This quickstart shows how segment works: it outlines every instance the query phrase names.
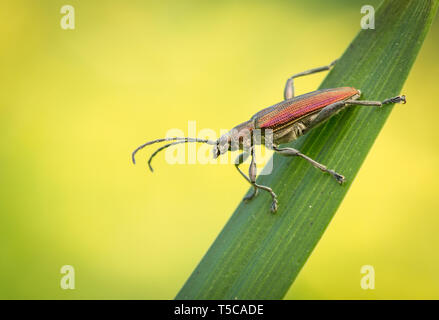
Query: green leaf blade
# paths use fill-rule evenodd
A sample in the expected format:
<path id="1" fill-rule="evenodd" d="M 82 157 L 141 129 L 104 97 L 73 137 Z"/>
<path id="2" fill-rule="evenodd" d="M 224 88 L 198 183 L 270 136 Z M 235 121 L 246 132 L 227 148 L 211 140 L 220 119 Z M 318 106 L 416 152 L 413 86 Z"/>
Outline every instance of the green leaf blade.
<path id="1" fill-rule="evenodd" d="M 270 186 L 278 194 L 279 209 L 276 215 L 268 213 L 272 198 L 264 192 L 249 203 L 241 203 L 175 299 L 281 299 L 292 284 L 325 230 L 339 206 L 391 111 L 394 106 L 386 106 L 378 109 L 371 107 L 354 107 L 344 110 L 320 127 L 314 129 L 290 145 L 312 158 L 343 174 L 348 180 L 343 186 L 338 185 L 330 176 L 322 173 L 301 159 L 274 156 L 272 174 L 258 177 L 258 183 Z M 319 88 L 351 86 L 361 90 L 363 94 L 361 99 L 380 100 L 398 95 L 413 64 L 438 8 L 439 0 L 408 1 L 384 1 L 376 13 L 375 30 L 361 30 Z"/>

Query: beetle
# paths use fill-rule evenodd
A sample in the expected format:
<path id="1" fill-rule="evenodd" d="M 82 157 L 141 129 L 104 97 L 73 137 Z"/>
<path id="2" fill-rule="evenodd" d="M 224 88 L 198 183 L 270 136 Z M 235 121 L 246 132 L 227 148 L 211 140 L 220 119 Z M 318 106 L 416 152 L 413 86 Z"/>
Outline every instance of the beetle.
<path id="1" fill-rule="evenodd" d="M 215 141 L 211 140 L 186 137 L 174 137 L 159 139 L 147 142 L 135 149 L 132 155 L 132 160 L 135 165 L 135 156 L 138 151 L 151 144 L 168 141 L 173 141 L 157 149 L 150 157 L 148 163 L 150 169 L 152 172 L 151 161 L 156 154 L 164 149 L 178 144 L 192 142 L 205 143 L 213 146 L 213 157 L 215 158 L 229 151 L 244 150 L 236 159 L 235 165 L 240 174 L 253 186 L 252 193 L 244 198 L 244 202 L 254 198 L 260 189 L 270 193 L 272 198 L 271 211 L 276 213 L 278 206 L 277 196 L 270 187 L 262 185 L 256 183 L 255 145 L 265 143 L 266 147 L 284 156 L 297 156 L 303 158 L 316 168 L 331 175 L 341 185 L 345 180 L 344 176 L 303 154 L 298 150 L 288 147 L 283 148 L 278 145 L 290 142 L 305 134 L 311 129 L 324 122 L 346 107 L 355 105 L 380 107 L 387 104 L 400 103 L 406 103 L 406 97 L 402 95 L 380 101 L 357 100 L 361 97 L 361 91 L 352 87 L 343 87 L 318 90 L 298 96 L 294 96 L 294 79 L 300 77 L 331 69 L 335 64 L 337 60 L 327 65 L 298 73 L 288 78 L 284 90 L 284 100 L 274 105 L 259 111 L 248 120 L 238 125 Z M 246 161 L 250 155 L 251 159 L 248 177 L 238 166 Z M 259 130 L 262 140 L 253 139 L 253 134 Z M 268 139 L 268 131 L 271 139 Z"/>

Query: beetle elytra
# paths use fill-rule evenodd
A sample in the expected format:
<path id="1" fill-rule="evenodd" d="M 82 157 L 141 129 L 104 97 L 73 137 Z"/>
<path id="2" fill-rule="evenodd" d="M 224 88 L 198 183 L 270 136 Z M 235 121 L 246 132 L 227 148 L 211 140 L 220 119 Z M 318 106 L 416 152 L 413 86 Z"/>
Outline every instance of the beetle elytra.
<path id="1" fill-rule="evenodd" d="M 157 149 L 149 159 L 148 164 L 152 172 L 151 161 L 156 154 L 164 149 L 178 144 L 192 142 L 205 143 L 213 146 L 213 158 L 230 151 L 243 150 L 236 160 L 235 165 L 240 174 L 254 187 L 251 194 L 243 199 L 247 202 L 256 196 L 259 189 L 267 191 L 272 197 L 271 211 L 276 213 L 278 206 L 277 196 L 270 187 L 256 184 L 255 141 L 252 137 L 252 133 L 260 130 L 263 142 L 266 137 L 265 132 L 271 131 L 271 141 L 267 144 L 272 150 L 285 156 L 297 156 L 303 158 L 316 168 L 331 175 L 340 184 L 345 181 L 345 177 L 292 148 L 283 148 L 278 145 L 290 142 L 305 134 L 311 129 L 327 120 L 341 110 L 351 105 L 372 106 L 380 106 L 395 103 L 407 103 L 404 95 L 398 96 L 380 101 L 358 100 L 361 95 L 361 91 L 351 87 L 344 87 L 318 90 L 294 97 L 294 79 L 303 76 L 323 71 L 328 70 L 334 65 L 335 61 L 329 65 L 308 70 L 291 76 L 286 82 L 283 101 L 258 112 L 247 121 L 238 125 L 215 141 L 211 140 L 186 137 L 175 137 L 159 139 L 148 142 L 136 148 L 132 154 L 132 160 L 135 164 L 135 154 L 141 149 L 149 145 L 161 142 L 173 141 Z M 251 159 L 248 177 L 238 166 L 246 161 L 250 155 Z"/>

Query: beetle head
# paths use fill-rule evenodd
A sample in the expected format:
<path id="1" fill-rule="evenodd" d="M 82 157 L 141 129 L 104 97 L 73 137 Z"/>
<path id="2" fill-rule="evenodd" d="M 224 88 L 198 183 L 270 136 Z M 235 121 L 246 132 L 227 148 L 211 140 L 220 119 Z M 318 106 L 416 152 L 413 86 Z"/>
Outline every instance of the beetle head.
<path id="1" fill-rule="evenodd" d="M 228 132 L 224 134 L 217 140 L 215 145 L 213 149 L 213 155 L 214 159 L 228 151 L 244 150 L 248 150 L 251 146 L 252 142 L 252 132 L 251 128 L 248 123 L 244 123 L 237 126 Z"/>
<path id="2" fill-rule="evenodd" d="M 225 134 L 222 135 L 216 142 L 216 143 L 213 148 L 213 158 L 215 159 L 220 155 L 225 153 L 228 151 L 229 151 L 231 144 L 231 133 L 230 131 Z"/>

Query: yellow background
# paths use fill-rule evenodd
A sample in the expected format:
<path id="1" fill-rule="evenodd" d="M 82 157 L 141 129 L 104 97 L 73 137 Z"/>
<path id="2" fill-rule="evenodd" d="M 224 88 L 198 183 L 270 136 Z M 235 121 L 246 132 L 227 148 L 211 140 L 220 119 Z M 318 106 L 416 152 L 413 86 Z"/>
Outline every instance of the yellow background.
<path id="1" fill-rule="evenodd" d="M 0 298 L 77 299 L 172 299 L 176 294 L 224 225 L 249 187 L 231 165 L 168 165 L 161 154 L 155 160 L 155 174 L 146 171 L 146 158 L 154 149 L 145 150 L 139 155 L 137 167 L 130 164 L 130 153 L 138 145 L 148 140 L 162 137 L 170 127 L 187 130 L 187 120 L 197 120 L 197 128 L 227 129 L 247 119 L 260 109 L 280 101 L 285 81 L 291 74 L 328 63 L 342 54 L 359 29 L 362 1 L 157 1 L 9 1 L 0 3 L 0 137 Z M 438 207 L 439 170 L 437 77 L 438 73 L 439 26 L 436 20 L 403 89 L 409 103 L 396 106 L 331 224 L 287 295 L 286 299 L 439 298 Z M 71 264 L 76 270 L 76 290 L 61 290 L 60 267 Z M 67 3 L 76 8 L 76 30 L 62 30 L 60 8 Z M 376 274 L 376 290 L 362 290 L 360 268 L 364 265 L 374 265 Z M 296 93 L 315 90 L 323 78 L 322 74 L 296 80 Z M 379 1 L 367 1 L 376 6 Z"/>

